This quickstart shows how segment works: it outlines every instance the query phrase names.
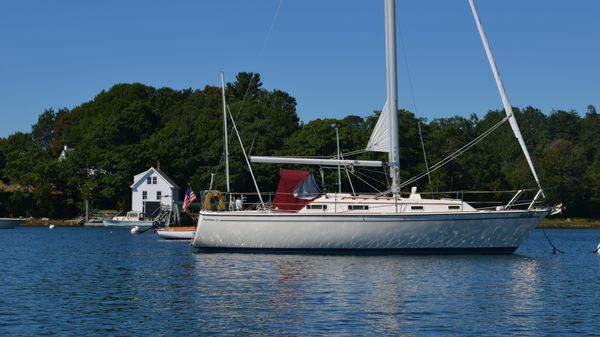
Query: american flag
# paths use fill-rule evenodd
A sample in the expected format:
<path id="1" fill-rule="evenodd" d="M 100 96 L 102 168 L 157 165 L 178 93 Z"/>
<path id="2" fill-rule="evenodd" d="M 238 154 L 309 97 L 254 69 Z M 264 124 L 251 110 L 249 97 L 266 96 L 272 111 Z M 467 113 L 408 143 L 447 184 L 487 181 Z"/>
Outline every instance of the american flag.
<path id="1" fill-rule="evenodd" d="M 183 211 L 185 212 L 192 202 L 196 200 L 197 198 L 192 189 L 190 185 L 188 183 L 188 185 L 184 199 L 183 206 Z"/>

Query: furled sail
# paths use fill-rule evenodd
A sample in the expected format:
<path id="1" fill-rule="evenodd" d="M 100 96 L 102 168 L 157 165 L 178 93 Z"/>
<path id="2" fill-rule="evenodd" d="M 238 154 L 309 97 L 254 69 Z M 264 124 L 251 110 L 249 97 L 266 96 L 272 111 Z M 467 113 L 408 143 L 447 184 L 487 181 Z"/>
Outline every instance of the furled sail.
<path id="1" fill-rule="evenodd" d="M 375 127 L 374 128 L 368 143 L 365 150 L 375 152 L 389 152 L 390 146 L 390 132 L 389 128 L 390 118 L 390 111 L 389 106 L 387 101 L 386 101 Z"/>
<path id="2" fill-rule="evenodd" d="M 512 108 L 507 96 L 503 83 L 501 79 L 488 41 L 473 0 L 469 0 L 469 1 L 477 27 L 492 71 L 500 94 L 505 111 L 508 117 L 509 123 L 514 134 L 525 156 L 533 176 L 544 197 L 545 197 L 536 171 L 527 148 L 519 127 L 513 113 Z"/>
<path id="3" fill-rule="evenodd" d="M 305 157 L 286 157 L 264 156 L 250 156 L 251 162 L 258 163 L 287 164 L 314 165 L 335 165 L 350 166 L 373 167 L 380 167 L 384 165 L 381 161 L 363 160 L 352 160 L 348 159 L 344 160 L 336 159 L 309 158 Z"/>

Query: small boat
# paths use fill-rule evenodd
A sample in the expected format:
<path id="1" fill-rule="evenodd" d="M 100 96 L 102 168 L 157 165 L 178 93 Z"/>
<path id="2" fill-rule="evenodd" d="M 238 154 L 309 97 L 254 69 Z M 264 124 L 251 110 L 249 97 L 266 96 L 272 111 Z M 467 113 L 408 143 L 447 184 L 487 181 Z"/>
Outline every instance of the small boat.
<path id="1" fill-rule="evenodd" d="M 195 230 L 195 226 L 183 226 L 179 227 L 166 227 L 157 229 L 156 232 L 161 238 L 168 240 L 191 240 L 194 236 Z"/>
<path id="2" fill-rule="evenodd" d="M 103 225 L 106 227 L 126 227 L 137 226 L 141 228 L 145 227 L 149 227 L 153 226 L 153 220 L 145 220 L 143 212 L 131 211 L 124 216 L 116 216 L 111 219 L 107 219 L 103 220 Z"/>
<path id="3" fill-rule="evenodd" d="M 25 221 L 27 219 L 21 218 L 0 218 L 0 229 L 12 229 L 16 227 Z"/>

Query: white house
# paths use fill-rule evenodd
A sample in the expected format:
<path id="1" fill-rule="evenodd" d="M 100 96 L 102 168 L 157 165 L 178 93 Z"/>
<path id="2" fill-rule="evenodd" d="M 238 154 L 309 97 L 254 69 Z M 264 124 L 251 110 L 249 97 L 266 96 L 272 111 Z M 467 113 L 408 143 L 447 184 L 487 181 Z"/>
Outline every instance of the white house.
<path id="1" fill-rule="evenodd" d="M 162 171 L 158 168 L 151 167 L 150 169 L 134 176 L 133 184 L 131 185 L 132 191 L 132 211 L 137 211 L 142 212 L 148 217 L 152 217 L 156 215 L 157 209 L 161 207 L 166 208 L 170 208 L 174 201 L 179 201 L 179 193 L 180 189 L 178 185 L 174 182 Z"/>
<path id="2" fill-rule="evenodd" d="M 66 160 L 67 156 L 74 151 L 74 148 L 69 148 L 68 145 L 64 145 L 64 147 L 60 154 L 58 159 L 59 161 L 63 161 Z"/>

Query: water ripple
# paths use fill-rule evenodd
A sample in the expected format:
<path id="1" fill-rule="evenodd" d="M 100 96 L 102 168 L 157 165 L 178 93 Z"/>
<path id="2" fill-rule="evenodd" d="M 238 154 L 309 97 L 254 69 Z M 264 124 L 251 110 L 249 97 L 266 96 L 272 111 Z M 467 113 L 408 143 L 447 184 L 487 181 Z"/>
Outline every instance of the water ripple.
<path id="1" fill-rule="evenodd" d="M 600 255 L 590 254 L 600 240 L 600 230 L 553 230 L 549 232 L 556 244 L 568 252 L 564 255 L 552 255 L 541 232 L 537 232 L 512 256 L 344 256 L 233 254 L 193 254 L 187 243 L 162 241 L 153 235 L 131 236 L 127 230 L 96 228 L 58 228 L 52 232 L 42 227 L 0 231 L 0 252 L 4 258 L 0 270 L 0 336 L 70 336 L 93 335 L 106 336 L 271 335 L 399 336 L 426 335 L 597 335 L 600 327 Z"/>

